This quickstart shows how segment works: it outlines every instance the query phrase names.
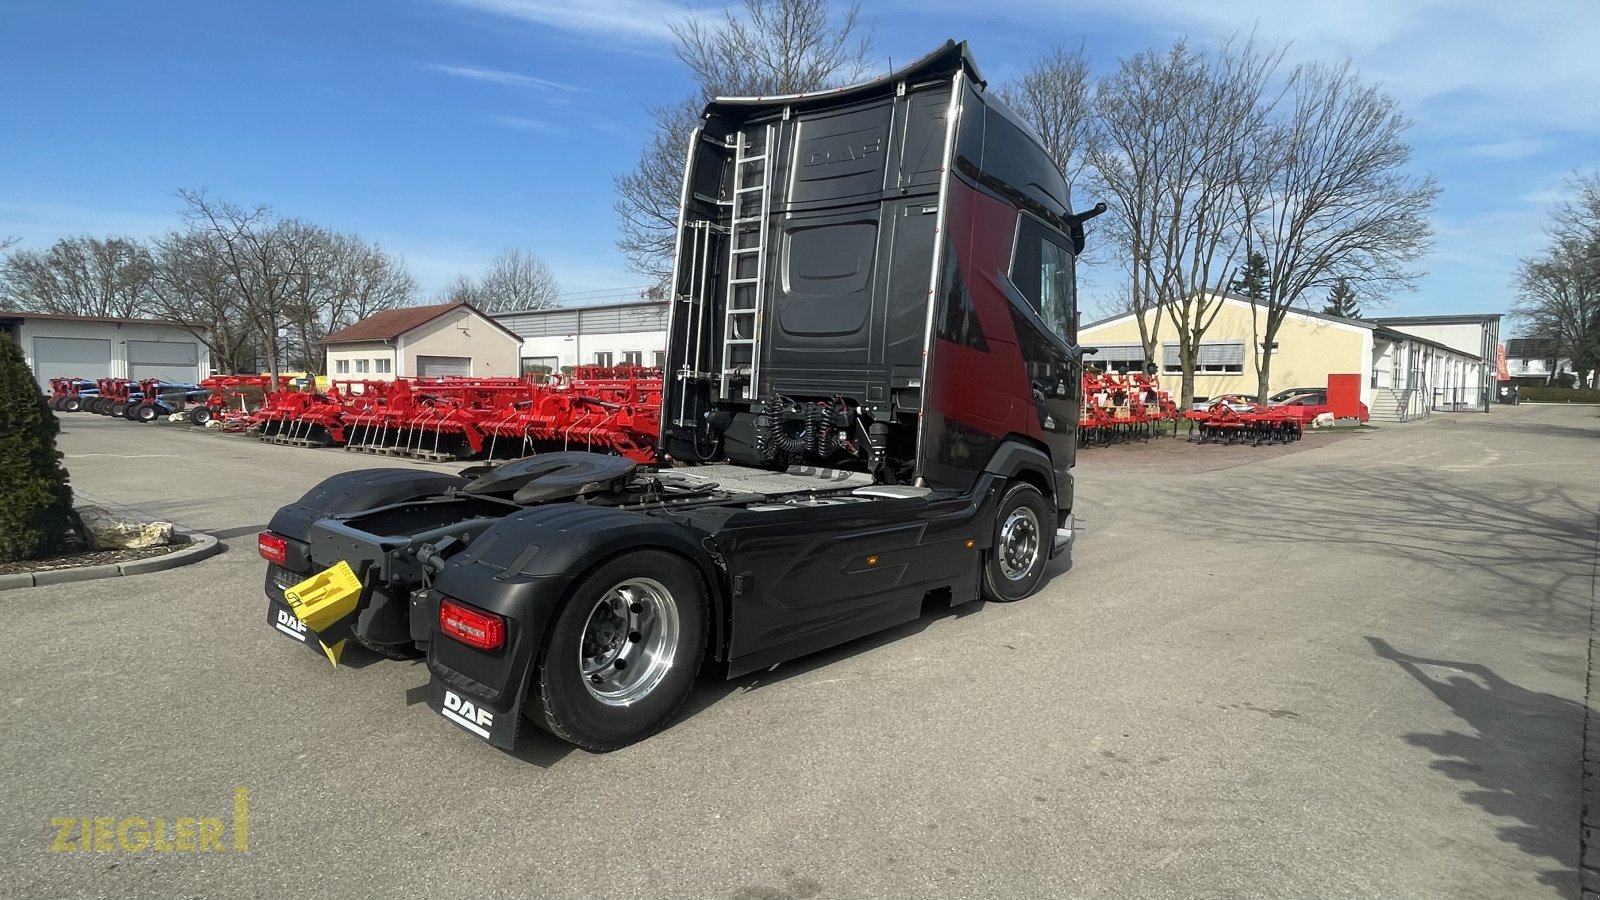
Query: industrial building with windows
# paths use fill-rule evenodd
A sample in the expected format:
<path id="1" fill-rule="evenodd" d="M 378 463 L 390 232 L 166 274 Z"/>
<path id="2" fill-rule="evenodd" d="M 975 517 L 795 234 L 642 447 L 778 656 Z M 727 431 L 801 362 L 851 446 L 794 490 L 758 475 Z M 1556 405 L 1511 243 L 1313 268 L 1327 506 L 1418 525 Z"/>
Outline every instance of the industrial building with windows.
<path id="1" fill-rule="evenodd" d="M 669 303 L 656 301 L 642 301 L 602 305 L 557 308 L 494 314 L 495 321 L 521 337 L 521 371 L 525 374 L 560 373 L 581 365 L 615 366 L 624 365 L 660 367 L 664 365 Z"/>
<path id="2" fill-rule="evenodd" d="M 1216 295 L 1221 305 L 1202 338 L 1196 365 L 1195 397 L 1229 394 L 1256 395 L 1261 357 L 1270 354 L 1270 393 L 1300 387 L 1325 387 L 1330 374 L 1360 374 L 1362 399 L 1375 419 L 1404 421 L 1437 410 L 1486 410 L 1494 397 L 1499 314 L 1349 319 L 1303 309 L 1288 310 L 1270 347 L 1264 343 L 1267 309 L 1235 294 Z M 1157 372 L 1170 380 L 1182 375 L 1181 358 L 1173 324 L 1154 309 L 1147 314 L 1147 327 L 1156 331 L 1157 359 L 1147 360 L 1138 321 L 1130 312 L 1082 326 L 1079 337 L 1081 345 L 1097 351 L 1085 363 L 1112 371 L 1137 371 L 1154 362 Z"/>
<path id="3" fill-rule="evenodd" d="M 194 383 L 210 374 L 210 351 L 198 334 L 204 329 L 167 320 L 63 315 L 28 312 L 0 311 L 0 334 L 18 343 L 41 388 L 48 389 L 50 378 L 120 378 L 138 380 L 154 378 L 177 383 Z"/>

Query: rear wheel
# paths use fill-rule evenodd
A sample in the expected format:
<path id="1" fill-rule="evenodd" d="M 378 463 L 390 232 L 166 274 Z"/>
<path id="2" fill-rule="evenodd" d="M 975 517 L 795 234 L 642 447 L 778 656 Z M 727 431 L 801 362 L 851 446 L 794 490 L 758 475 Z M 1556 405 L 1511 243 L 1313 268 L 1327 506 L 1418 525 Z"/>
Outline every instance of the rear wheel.
<path id="1" fill-rule="evenodd" d="M 80 410 L 81 406 L 81 401 L 75 397 L 65 397 L 60 401 L 57 408 L 67 412 L 76 412 Z"/>
<path id="2" fill-rule="evenodd" d="M 102 409 L 103 414 L 107 414 L 113 417 L 125 417 L 126 410 L 129 404 L 124 401 L 115 401 L 108 406 L 110 407 L 103 406 Z"/>
<path id="3" fill-rule="evenodd" d="M 1016 482 L 1009 487 L 1001 499 L 995 527 L 994 542 L 984 565 L 983 594 L 985 599 L 996 602 L 1013 602 L 1031 595 L 1042 581 L 1054 536 L 1054 513 L 1049 502 L 1037 488 L 1025 482 Z"/>
<path id="4" fill-rule="evenodd" d="M 188 418 L 192 425 L 204 427 L 214 417 L 211 408 L 207 406 L 199 406 L 190 411 Z"/>
<path id="5" fill-rule="evenodd" d="M 140 422 L 145 423 L 153 422 L 160 414 L 159 409 L 153 405 L 149 404 L 139 404 L 131 409 L 130 413 L 130 417 Z"/>
<path id="6" fill-rule="evenodd" d="M 540 727 L 569 742 L 598 753 L 617 749 L 648 737 L 662 728 L 688 697 L 705 650 L 708 599 L 700 574 L 682 558 L 656 550 L 629 552 L 600 566 L 578 584 L 554 620 L 532 677 L 525 714 Z"/>

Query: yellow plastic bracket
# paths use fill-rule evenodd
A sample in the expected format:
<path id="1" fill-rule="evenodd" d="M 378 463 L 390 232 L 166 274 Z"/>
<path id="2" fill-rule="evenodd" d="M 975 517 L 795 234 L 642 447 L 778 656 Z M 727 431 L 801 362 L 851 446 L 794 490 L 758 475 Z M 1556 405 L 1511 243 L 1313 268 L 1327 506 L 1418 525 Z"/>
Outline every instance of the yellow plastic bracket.
<path id="1" fill-rule="evenodd" d="M 285 590 L 285 598 L 291 610 L 310 630 L 324 632 L 353 612 L 360 598 L 362 588 L 359 580 L 347 562 L 343 561 Z"/>

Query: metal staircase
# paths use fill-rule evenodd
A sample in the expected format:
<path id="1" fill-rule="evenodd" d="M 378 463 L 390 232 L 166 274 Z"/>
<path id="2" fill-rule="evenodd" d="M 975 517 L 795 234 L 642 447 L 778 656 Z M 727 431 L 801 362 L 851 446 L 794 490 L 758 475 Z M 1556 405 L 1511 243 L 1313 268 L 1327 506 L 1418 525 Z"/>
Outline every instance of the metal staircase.
<path id="1" fill-rule="evenodd" d="M 730 137 L 734 158 L 728 245 L 729 249 L 721 364 L 720 397 L 727 399 L 755 399 L 759 381 L 759 344 L 766 273 L 773 162 L 772 153 L 777 126 L 770 124 L 748 131 L 741 130 Z"/>

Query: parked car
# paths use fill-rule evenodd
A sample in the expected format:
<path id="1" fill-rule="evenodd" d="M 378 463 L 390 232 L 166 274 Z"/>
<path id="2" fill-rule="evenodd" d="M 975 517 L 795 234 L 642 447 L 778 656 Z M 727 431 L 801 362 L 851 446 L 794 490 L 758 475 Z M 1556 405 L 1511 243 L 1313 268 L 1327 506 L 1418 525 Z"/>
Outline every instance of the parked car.
<path id="1" fill-rule="evenodd" d="M 1257 405 L 1255 399 L 1249 396 L 1236 394 L 1225 394 L 1214 397 L 1204 398 L 1195 398 L 1191 405 L 1191 410 L 1199 412 L 1207 411 L 1218 405 L 1225 405 L 1237 412 L 1243 412 L 1252 409 Z"/>
<path id="2" fill-rule="evenodd" d="M 1292 396 L 1280 402 L 1270 403 L 1274 407 L 1291 410 L 1304 422 L 1308 423 L 1321 414 L 1331 412 L 1327 399 L 1327 391 L 1323 389 L 1315 389 L 1308 392 Z M 1369 411 L 1366 403 L 1358 403 L 1359 408 L 1357 418 L 1362 423 L 1369 421 Z"/>
<path id="3" fill-rule="evenodd" d="M 1296 396 L 1311 393 L 1326 393 L 1326 387 L 1297 387 L 1280 391 L 1268 397 L 1268 405 L 1280 404 Z"/>

